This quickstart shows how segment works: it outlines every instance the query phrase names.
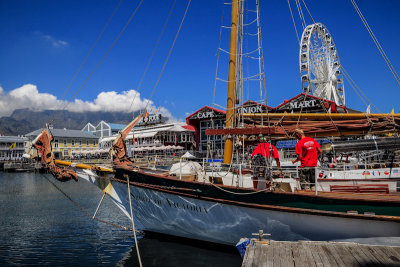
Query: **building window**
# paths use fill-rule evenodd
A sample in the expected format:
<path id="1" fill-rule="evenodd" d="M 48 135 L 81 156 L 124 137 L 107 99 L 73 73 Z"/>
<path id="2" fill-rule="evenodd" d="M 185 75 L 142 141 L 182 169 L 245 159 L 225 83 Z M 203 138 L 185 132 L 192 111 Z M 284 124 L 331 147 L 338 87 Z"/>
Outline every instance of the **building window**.
<path id="1" fill-rule="evenodd" d="M 75 140 L 71 140 L 71 145 L 74 146 L 75 146 Z"/>
<path id="2" fill-rule="evenodd" d="M 79 146 L 82 146 L 82 140 L 79 140 Z"/>
<path id="3" fill-rule="evenodd" d="M 63 141 L 64 147 L 68 146 L 67 145 L 67 140 L 65 138 Z"/>
<path id="4" fill-rule="evenodd" d="M 57 148 L 59 147 L 59 140 L 57 139 L 55 139 L 54 147 Z"/>
<path id="5" fill-rule="evenodd" d="M 86 141 L 86 146 L 89 146 L 89 140 Z"/>

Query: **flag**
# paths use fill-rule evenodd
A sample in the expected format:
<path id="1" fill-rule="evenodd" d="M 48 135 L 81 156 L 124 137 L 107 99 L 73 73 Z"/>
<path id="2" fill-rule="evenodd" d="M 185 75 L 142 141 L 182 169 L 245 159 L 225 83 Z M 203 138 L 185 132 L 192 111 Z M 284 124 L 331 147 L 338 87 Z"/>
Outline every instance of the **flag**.
<path id="1" fill-rule="evenodd" d="M 133 133 L 132 138 L 132 143 L 135 144 L 135 138 Z"/>
<path id="2" fill-rule="evenodd" d="M 134 119 L 135 115 L 134 117 L 134 112 L 132 115 L 132 119 Z"/>
<path id="3" fill-rule="evenodd" d="M 11 149 L 12 149 L 16 147 L 16 142 L 15 142 L 8 148 Z"/>
<path id="4" fill-rule="evenodd" d="M 177 136 L 175 132 L 175 146 L 177 143 Z"/>
<path id="5" fill-rule="evenodd" d="M 391 112 L 391 114 L 394 114 L 394 107 Z"/>
<path id="6" fill-rule="evenodd" d="M 369 104 L 366 110 L 366 113 L 369 114 L 371 113 L 371 109 Z"/>

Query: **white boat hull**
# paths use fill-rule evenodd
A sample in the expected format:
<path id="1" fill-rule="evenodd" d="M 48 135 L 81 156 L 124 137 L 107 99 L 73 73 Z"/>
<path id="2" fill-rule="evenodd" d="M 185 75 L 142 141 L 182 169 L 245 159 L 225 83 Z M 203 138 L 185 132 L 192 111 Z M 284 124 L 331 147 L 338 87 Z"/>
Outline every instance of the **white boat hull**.
<path id="1" fill-rule="evenodd" d="M 133 186 L 131 186 L 134 219 L 142 226 L 143 230 L 218 243 L 232 245 L 236 244 L 241 237 L 252 237 L 252 233 L 257 233 L 259 229 L 270 234 L 272 239 L 277 240 L 338 240 L 358 238 L 385 237 L 398 238 L 400 243 L 400 224 L 396 222 L 353 218 L 348 218 L 344 216 L 328 216 L 261 208 L 256 208 L 225 204 L 214 201 L 210 201 L 177 195 L 155 190 Z M 128 189 L 125 183 L 112 182 L 104 189 L 111 197 L 114 203 L 130 218 Z M 99 184 L 93 172 L 86 170 L 78 176 L 95 184 Z"/>

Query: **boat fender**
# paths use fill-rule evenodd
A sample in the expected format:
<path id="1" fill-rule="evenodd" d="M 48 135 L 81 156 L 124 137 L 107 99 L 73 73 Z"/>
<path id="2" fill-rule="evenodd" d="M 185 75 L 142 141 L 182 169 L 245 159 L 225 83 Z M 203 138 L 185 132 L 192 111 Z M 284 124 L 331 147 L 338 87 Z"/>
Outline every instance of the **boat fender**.
<path id="1" fill-rule="evenodd" d="M 250 241 L 248 238 L 241 238 L 237 244 L 236 243 L 236 247 L 240 254 L 243 260 L 246 250 L 247 246 L 249 245 Z"/>

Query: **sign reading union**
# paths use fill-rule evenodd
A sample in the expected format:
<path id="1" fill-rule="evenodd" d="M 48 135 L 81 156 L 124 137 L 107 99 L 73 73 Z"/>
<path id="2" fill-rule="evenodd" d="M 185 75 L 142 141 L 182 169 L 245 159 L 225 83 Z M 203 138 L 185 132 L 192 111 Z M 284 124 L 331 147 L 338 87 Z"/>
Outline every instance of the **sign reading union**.
<path id="1" fill-rule="evenodd" d="M 256 105 L 258 106 L 245 106 L 240 108 L 239 112 L 242 113 L 262 113 L 263 111 L 263 109 L 261 105 Z"/>

